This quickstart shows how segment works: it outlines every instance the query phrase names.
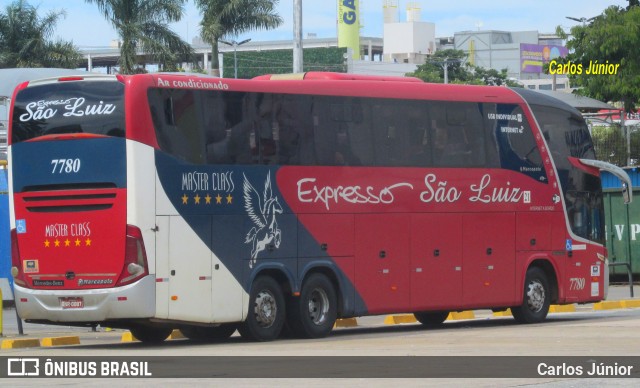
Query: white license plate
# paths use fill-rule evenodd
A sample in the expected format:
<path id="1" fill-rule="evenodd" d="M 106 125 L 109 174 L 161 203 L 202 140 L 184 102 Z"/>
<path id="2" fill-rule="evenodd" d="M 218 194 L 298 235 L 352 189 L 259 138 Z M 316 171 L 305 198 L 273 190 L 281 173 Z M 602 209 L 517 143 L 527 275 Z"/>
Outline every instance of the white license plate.
<path id="1" fill-rule="evenodd" d="M 60 302 L 60 306 L 64 309 L 79 309 L 84 308 L 84 301 L 82 297 L 66 297 L 64 298 L 59 298 Z"/>

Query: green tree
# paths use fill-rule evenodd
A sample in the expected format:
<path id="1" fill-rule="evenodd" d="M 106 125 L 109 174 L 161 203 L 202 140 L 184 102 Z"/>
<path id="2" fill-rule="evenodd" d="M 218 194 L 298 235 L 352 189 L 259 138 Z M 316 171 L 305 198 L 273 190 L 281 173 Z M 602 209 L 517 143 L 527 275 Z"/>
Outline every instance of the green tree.
<path id="1" fill-rule="evenodd" d="M 121 73 L 128 74 L 145 71 L 138 65 L 137 54 L 140 50 L 145 53 L 160 64 L 164 70 L 176 70 L 176 62 L 187 61 L 193 61 L 194 53 L 190 45 L 169 28 L 168 24 L 179 21 L 183 14 L 185 0 L 85 0 L 86 2 L 95 4 L 103 15 L 112 25 L 119 35 L 121 42 L 119 64 Z"/>
<path id="2" fill-rule="evenodd" d="M 76 68 L 83 57 L 76 47 L 70 42 L 60 40 L 54 41 L 50 39 L 60 18 L 65 16 L 64 11 L 51 11 L 42 18 L 38 16 L 37 8 L 33 7 L 23 0 L 18 0 L 7 6 L 5 13 L 0 13 L 0 68 L 31 67 L 51 67 Z"/>
<path id="3" fill-rule="evenodd" d="M 201 23 L 201 35 L 204 41 L 210 44 L 212 48 L 211 73 L 216 76 L 220 75 L 218 56 L 219 52 L 218 41 L 224 37 L 236 36 L 247 31 L 257 29 L 274 29 L 283 23 L 283 19 L 279 16 L 275 10 L 278 0 L 194 0 L 203 17 Z"/>
<path id="4" fill-rule="evenodd" d="M 517 85 L 507 79 L 507 68 L 500 71 L 470 65 L 466 63 L 467 55 L 461 50 L 448 49 L 439 51 L 429 57 L 423 65 L 418 66 L 415 72 L 406 75 L 420 78 L 426 82 L 439 83 L 444 83 L 444 66 L 447 65 L 447 77 L 449 83 L 501 86 L 504 85 L 513 86 Z"/>
<path id="5" fill-rule="evenodd" d="M 562 61 L 566 63 L 570 62 L 576 65 L 582 65 L 582 73 L 568 74 L 573 86 L 579 87 L 578 93 L 603 101 L 620 101 L 624 103 L 625 112 L 631 110 L 640 98 L 640 49 L 640 7 L 630 6 L 628 10 L 617 6 L 613 6 L 606 9 L 588 25 L 577 25 L 571 28 L 570 39 L 566 42 L 571 53 Z M 616 74 L 585 74 L 590 65 L 596 62 L 600 64 L 619 64 Z"/>
<path id="6" fill-rule="evenodd" d="M 421 79 L 426 82 L 441 83 L 445 81 L 445 72 L 444 67 L 447 66 L 447 77 L 449 82 L 464 83 L 472 79 L 473 77 L 466 62 L 467 55 L 461 50 L 448 49 L 438 51 L 429 57 L 423 65 L 418 66 L 415 72 L 406 75 L 413 76 Z"/>

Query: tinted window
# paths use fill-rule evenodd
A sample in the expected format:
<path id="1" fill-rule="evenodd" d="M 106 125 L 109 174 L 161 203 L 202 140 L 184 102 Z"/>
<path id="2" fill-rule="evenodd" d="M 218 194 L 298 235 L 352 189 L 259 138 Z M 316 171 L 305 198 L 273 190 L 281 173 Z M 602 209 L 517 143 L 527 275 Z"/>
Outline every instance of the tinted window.
<path id="1" fill-rule="evenodd" d="M 499 159 L 493 126 L 487 127 L 483 118 L 487 115 L 482 104 L 362 98 L 354 97 L 320 96 L 255 93 L 154 89 L 148 93 L 159 145 L 162 149 L 181 159 L 194 163 L 231 164 L 271 164 L 294 165 L 442 167 L 500 167 Z"/>
<path id="2" fill-rule="evenodd" d="M 603 201 L 600 178 L 575 167 L 567 157 L 595 159 L 595 153 L 588 129 L 583 119 L 575 112 L 543 105 L 530 105 L 546 140 L 557 170 L 565 201 L 569 223 L 573 232 L 577 235 L 593 241 L 604 243 L 604 220 Z"/>
<path id="3" fill-rule="evenodd" d="M 66 81 L 31 87 L 21 90 L 16 96 L 12 118 L 13 122 L 12 141 L 15 143 L 46 135 L 72 133 L 87 133 L 101 135 L 121 137 L 125 137 L 124 114 L 124 84 L 114 81 Z"/>
<path id="4" fill-rule="evenodd" d="M 502 168 L 522 173 L 544 183 L 548 182 L 540 153 L 531 128 L 520 106 L 511 104 L 484 104 L 486 127 L 491 128 L 492 136 L 497 146 L 500 162 Z"/>

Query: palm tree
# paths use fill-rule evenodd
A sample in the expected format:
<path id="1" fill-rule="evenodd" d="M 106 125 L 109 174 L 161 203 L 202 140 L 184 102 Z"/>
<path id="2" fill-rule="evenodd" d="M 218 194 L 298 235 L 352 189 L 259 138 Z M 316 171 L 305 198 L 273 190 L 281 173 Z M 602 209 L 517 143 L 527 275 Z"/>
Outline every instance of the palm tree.
<path id="1" fill-rule="evenodd" d="M 6 7 L 6 13 L 0 13 L 0 68 L 31 67 L 51 67 L 74 68 L 78 66 L 83 56 L 71 42 L 49 40 L 59 19 L 65 16 L 64 11 L 50 12 L 43 18 L 38 17 L 37 9 L 23 0 L 18 0 Z"/>
<path id="2" fill-rule="evenodd" d="M 144 70 L 137 65 L 137 54 L 139 50 L 147 54 L 160 63 L 164 70 L 171 70 L 175 67 L 175 63 L 187 59 L 192 62 L 194 52 L 190 45 L 182 40 L 178 35 L 169 29 L 168 24 L 179 21 L 183 14 L 185 0 L 85 0 L 86 2 L 96 4 L 101 12 L 118 33 L 121 41 L 119 65 L 121 74 L 130 74 Z"/>
<path id="3" fill-rule="evenodd" d="M 278 0 L 194 0 L 203 15 L 201 23 L 201 37 L 212 46 L 212 52 L 211 71 L 213 75 L 219 76 L 218 47 L 218 41 L 225 36 L 235 36 L 246 31 L 256 29 L 274 29 L 283 23 L 283 19 L 279 16 L 275 10 Z"/>

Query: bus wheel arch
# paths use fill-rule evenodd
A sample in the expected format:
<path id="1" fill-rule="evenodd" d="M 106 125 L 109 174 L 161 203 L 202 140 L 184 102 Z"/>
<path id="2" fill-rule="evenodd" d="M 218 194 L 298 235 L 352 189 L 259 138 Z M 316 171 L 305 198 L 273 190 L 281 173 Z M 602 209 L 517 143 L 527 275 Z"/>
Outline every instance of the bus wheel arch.
<path id="1" fill-rule="evenodd" d="M 540 323 L 546 319 L 553 296 L 555 287 L 551 278 L 555 278 L 554 272 L 545 271 L 545 265 L 531 265 L 527 270 L 523 287 L 523 299 L 521 305 L 512 307 L 511 312 L 516 321 L 520 323 Z"/>
<path id="2" fill-rule="evenodd" d="M 238 330 L 243 338 L 255 341 L 270 341 L 278 338 L 283 329 L 286 318 L 286 304 L 284 294 L 285 290 L 290 287 L 286 276 L 281 271 L 275 270 L 266 270 L 261 272 L 252 280 L 249 296 L 248 310 L 246 320 L 239 325 Z"/>
<path id="3" fill-rule="evenodd" d="M 332 330 L 340 310 L 338 283 L 334 273 L 330 269 L 323 267 L 319 267 L 308 272 L 304 277 L 299 295 L 291 296 L 288 301 L 287 323 L 294 335 L 304 338 L 321 338 L 327 336 Z"/>
<path id="4" fill-rule="evenodd" d="M 559 298 L 559 284 L 557 276 L 557 272 L 555 268 L 551 262 L 547 259 L 540 258 L 531 262 L 531 263 L 527 269 L 527 271 L 533 267 L 537 267 L 541 269 L 545 274 L 549 282 L 550 289 L 551 293 L 551 297 L 550 302 L 554 303 L 558 302 Z"/>

